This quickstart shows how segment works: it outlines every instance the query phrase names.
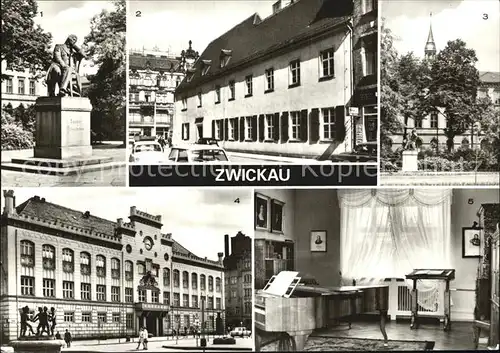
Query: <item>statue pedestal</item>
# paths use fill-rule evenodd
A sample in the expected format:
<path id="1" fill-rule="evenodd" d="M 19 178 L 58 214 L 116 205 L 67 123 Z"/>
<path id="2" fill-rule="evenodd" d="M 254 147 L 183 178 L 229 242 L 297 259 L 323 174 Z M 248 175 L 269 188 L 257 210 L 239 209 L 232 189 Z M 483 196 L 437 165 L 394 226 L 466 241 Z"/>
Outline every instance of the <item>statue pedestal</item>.
<path id="1" fill-rule="evenodd" d="M 405 172 L 409 172 L 418 171 L 418 151 L 414 150 L 406 150 L 402 152 L 402 171 Z"/>
<path id="2" fill-rule="evenodd" d="M 90 114 L 92 107 L 88 98 L 76 97 L 39 97 L 36 101 L 35 105 L 36 113 L 36 132 L 35 137 L 36 145 L 34 151 L 34 158 L 65 159 L 76 157 L 83 158 L 92 156 L 92 150 L 90 138 L 91 133 L 90 124 Z"/>
<path id="3" fill-rule="evenodd" d="M 14 348 L 14 352 L 19 353 L 60 353 L 63 345 L 65 344 L 63 340 L 56 340 L 52 337 L 41 336 L 43 337 L 37 337 L 22 339 L 15 341 L 13 341 L 9 344 Z"/>

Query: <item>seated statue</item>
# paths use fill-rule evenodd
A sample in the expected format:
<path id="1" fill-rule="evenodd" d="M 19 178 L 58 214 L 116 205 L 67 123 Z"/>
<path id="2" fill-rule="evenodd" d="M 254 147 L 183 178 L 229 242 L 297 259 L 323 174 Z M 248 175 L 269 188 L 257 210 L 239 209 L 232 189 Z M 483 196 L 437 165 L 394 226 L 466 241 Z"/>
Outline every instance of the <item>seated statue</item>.
<path id="1" fill-rule="evenodd" d="M 52 97 L 56 96 L 56 84 L 59 88 L 59 96 L 64 96 L 68 95 L 77 96 L 82 96 L 82 91 L 79 73 L 79 68 L 81 60 L 85 58 L 85 55 L 81 49 L 76 45 L 77 39 L 76 35 L 69 35 L 64 44 L 56 44 L 54 49 L 52 61 L 46 75 L 46 82 L 48 89 L 48 96 Z M 76 86 L 71 88 L 73 74 L 76 78 Z"/>

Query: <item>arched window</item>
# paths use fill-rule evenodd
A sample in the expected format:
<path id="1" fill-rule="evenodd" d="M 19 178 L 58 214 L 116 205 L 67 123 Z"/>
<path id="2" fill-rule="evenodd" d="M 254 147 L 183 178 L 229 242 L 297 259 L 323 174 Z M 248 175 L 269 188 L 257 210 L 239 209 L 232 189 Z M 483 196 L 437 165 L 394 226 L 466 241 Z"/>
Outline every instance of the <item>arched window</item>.
<path id="1" fill-rule="evenodd" d="M 125 262 L 125 280 L 129 281 L 133 280 L 133 264 L 131 261 L 127 260 Z"/>
<path id="2" fill-rule="evenodd" d="M 214 289 L 213 277 L 211 276 L 209 276 L 208 281 L 208 290 L 212 292 Z"/>
<path id="3" fill-rule="evenodd" d="M 184 289 L 188 289 L 189 287 L 189 273 L 187 271 L 183 271 L 183 278 L 182 276 L 183 287 Z"/>
<path id="4" fill-rule="evenodd" d="M 46 244 L 45 243 L 42 247 L 42 256 L 43 268 L 47 270 L 54 270 L 55 268 L 55 250 L 54 246 Z"/>
<path id="5" fill-rule="evenodd" d="M 98 277 L 106 277 L 106 259 L 105 257 L 101 255 L 97 255 L 96 258 L 96 273 Z"/>
<path id="6" fill-rule="evenodd" d="M 166 268 L 164 268 L 163 273 L 163 284 L 165 287 L 169 287 L 170 285 L 170 269 Z"/>
<path id="7" fill-rule="evenodd" d="M 179 270 L 173 270 L 173 281 L 174 287 L 178 288 L 179 287 L 180 277 L 179 279 L 180 275 Z"/>
<path id="8" fill-rule="evenodd" d="M 35 258 L 34 253 L 34 243 L 30 241 L 26 240 L 24 240 L 20 242 L 21 264 L 22 266 L 27 267 L 34 267 L 34 262 Z"/>
<path id="9" fill-rule="evenodd" d="M 200 276 L 200 290 L 205 290 L 206 288 L 206 276 L 202 274 Z"/>
<path id="10" fill-rule="evenodd" d="M 80 266 L 81 274 L 84 275 L 90 275 L 91 273 L 91 261 L 90 254 L 86 252 L 81 252 L 80 255 Z"/>
<path id="11" fill-rule="evenodd" d="M 120 279 L 120 260 L 116 258 L 112 258 L 111 261 L 111 277 L 116 279 Z"/>
<path id="12" fill-rule="evenodd" d="M 192 273 L 191 278 L 191 284 L 192 282 L 191 286 L 193 290 L 196 290 L 198 286 L 197 284 L 198 280 L 197 275 L 196 273 Z"/>
<path id="13" fill-rule="evenodd" d="M 146 265 L 142 263 L 138 263 L 137 266 L 138 270 L 138 274 L 141 275 L 145 275 L 146 273 L 145 266 Z"/>
<path id="14" fill-rule="evenodd" d="M 216 277 L 216 292 L 221 292 L 221 279 L 218 277 Z"/>
<path id="15" fill-rule="evenodd" d="M 68 248 L 64 248 L 62 251 L 62 255 L 63 271 L 69 273 L 73 273 L 74 271 L 74 251 Z"/>

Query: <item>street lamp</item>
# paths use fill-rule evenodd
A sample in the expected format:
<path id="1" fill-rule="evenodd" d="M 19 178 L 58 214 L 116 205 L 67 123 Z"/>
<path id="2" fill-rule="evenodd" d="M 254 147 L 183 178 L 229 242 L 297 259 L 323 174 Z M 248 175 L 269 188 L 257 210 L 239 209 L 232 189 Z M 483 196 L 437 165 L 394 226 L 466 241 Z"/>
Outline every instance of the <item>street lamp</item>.
<path id="1" fill-rule="evenodd" d="M 205 336 L 205 332 L 204 328 L 205 324 L 205 294 L 206 294 L 204 290 L 202 290 L 200 294 L 201 294 L 201 333 L 200 346 L 203 347 L 203 352 L 205 352 L 205 348 L 207 344 Z"/>

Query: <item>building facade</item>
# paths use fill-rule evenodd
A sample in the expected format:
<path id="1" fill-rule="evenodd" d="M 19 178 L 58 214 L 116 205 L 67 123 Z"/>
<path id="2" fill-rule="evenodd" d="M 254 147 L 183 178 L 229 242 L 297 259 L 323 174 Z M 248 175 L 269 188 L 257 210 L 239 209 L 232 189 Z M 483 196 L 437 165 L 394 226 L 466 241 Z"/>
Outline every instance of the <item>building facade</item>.
<path id="1" fill-rule="evenodd" d="M 346 7 L 333 0 L 299 0 L 290 2 L 278 1 L 273 7 L 273 14 L 264 19 L 254 14 L 218 38 L 212 41 L 186 74 L 185 78 L 176 90 L 173 143 L 192 143 L 203 137 L 219 139 L 221 146 L 230 151 L 299 157 L 327 158 L 334 154 L 353 151 L 356 142 L 355 131 L 360 130 L 365 133 L 363 118 L 371 109 L 364 109 L 358 118 L 349 115 L 349 107 L 354 106 L 354 87 L 359 88 L 357 104 L 362 107 L 367 103 L 377 104 L 368 99 L 367 92 L 378 81 L 369 79 L 362 79 L 367 72 L 377 72 L 372 64 L 376 57 L 367 64 L 360 58 L 354 61 L 355 55 L 365 57 L 365 40 L 353 41 L 358 36 L 353 29 L 353 3 Z M 354 76 L 354 65 L 361 67 Z M 359 48 L 354 51 L 353 44 L 360 44 Z"/>
<path id="2" fill-rule="evenodd" d="M 0 313 L 3 341 L 17 339 L 20 329 L 19 310 L 27 305 L 33 314 L 40 307 L 55 308 L 57 319 L 56 331 L 63 332 L 68 328 L 75 339 L 98 337 L 123 337 L 137 335 L 140 327 L 144 326 L 156 337 L 187 331 L 204 323 L 205 332 L 214 332 L 217 318 L 224 319 L 224 269 L 220 252 L 218 262 L 196 256 L 173 239 L 170 234 L 161 233 L 162 223 L 161 217 L 142 212 L 134 206 L 130 208 L 129 223 L 120 218 L 115 222 L 106 220 L 86 212 L 81 212 L 50 203 L 44 199 L 36 196 L 17 206 L 13 191 L 4 191 L 5 206 L 2 216 L 1 234 L 2 270 Z M 33 329 L 39 324 L 32 322 Z"/>
<path id="3" fill-rule="evenodd" d="M 180 57 L 178 57 L 165 53 L 158 52 L 130 51 L 129 56 L 129 114 L 128 118 L 129 126 L 129 135 L 134 136 L 160 136 L 167 137 L 172 128 L 172 120 L 174 113 L 174 92 L 184 76 L 182 70 Z"/>
<path id="4" fill-rule="evenodd" d="M 251 238 L 238 231 L 236 236 L 232 237 L 229 243 L 229 235 L 225 235 L 225 256 L 224 260 L 225 274 L 225 301 L 226 325 L 232 328 L 236 327 L 243 326 L 252 331 L 252 251 Z"/>
<path id="5" fill-rule="evenodd" d="M 44 77 L 40 79 L 39 74 L 28 69 L 22 71 L 14 71 L 7 62 L 3 61 L 1 64 L 2 74 L 7 76 L 1 83 L 2 106 L 10 103 L 14 109 L 22 103 L 24 106 L 34 104 L 38 97 L 46 94 L 46 88 L 43 84 Z"/>

